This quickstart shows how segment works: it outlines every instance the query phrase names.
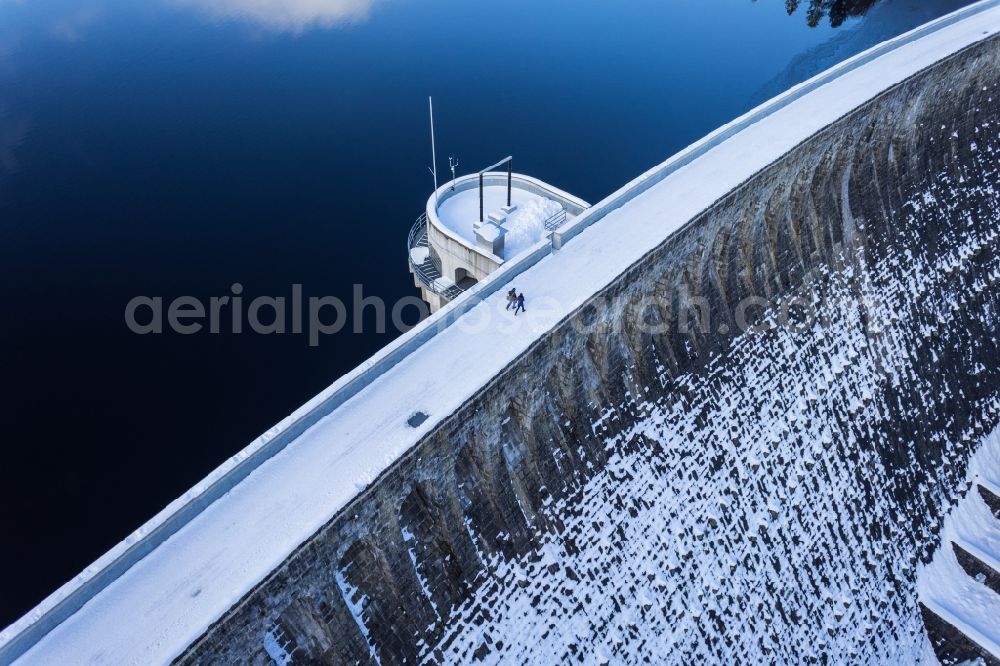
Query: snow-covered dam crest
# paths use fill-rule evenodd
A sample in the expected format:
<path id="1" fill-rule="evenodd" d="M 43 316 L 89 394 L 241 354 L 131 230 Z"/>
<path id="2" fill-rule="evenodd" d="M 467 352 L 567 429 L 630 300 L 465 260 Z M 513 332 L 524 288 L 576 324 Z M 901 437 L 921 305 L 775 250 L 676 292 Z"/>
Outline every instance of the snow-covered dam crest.
<path id="1" fill-rule="evenodd" d="M 1000 2 L 978 5 L 779 99 L 751 122 L 733 124 L 591 208 L 553 248 L 534 248 L 528 265 L 498 272 L 435 316 L 440 330 L 266 461 L 26 650 L 23 663 L 472 663 L 911 663 L 1000 657 L 1000 136 Z M 503 294 L 511 280 L 530 300 L 517 326 L 507 326 Z M 430 416 L 414 429 L 405 420 L 417 410 Z"/>

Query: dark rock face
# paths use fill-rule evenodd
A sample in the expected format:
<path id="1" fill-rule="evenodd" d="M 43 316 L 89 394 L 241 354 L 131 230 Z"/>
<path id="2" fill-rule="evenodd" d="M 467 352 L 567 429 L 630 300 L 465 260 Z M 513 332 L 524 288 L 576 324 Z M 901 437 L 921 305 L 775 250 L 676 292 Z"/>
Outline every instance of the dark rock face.
<path id="1" fill-rule="evenodd" d="M 797 147 L 676 233 L 544 338 L 419 444 L 234 607 L 177 661 L 181 663 L 306 663 L 450 661 L 562 661 L 708 663 L 917 662 L 934 653 L 949 659 L 972 658 L 978 647 L 922 610 L 915 592 L 916 568 L 933 553 L 941 516 L 966 488 L 966 462 L 982 437 L 1000 423 L 1000 341 L 997 281 L 1000 277 L 1000 41 L 991 38 L 893 88 Z"/>

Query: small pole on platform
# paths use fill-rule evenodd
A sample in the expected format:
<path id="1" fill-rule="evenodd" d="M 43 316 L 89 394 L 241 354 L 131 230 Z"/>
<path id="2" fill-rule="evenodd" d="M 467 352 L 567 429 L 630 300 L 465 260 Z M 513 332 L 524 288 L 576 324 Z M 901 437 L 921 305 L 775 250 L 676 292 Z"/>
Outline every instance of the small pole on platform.
<path id="1" fill-rule="evenodd" d="M 483 182 L 483 174 L 481 171 L 479 174 L 480 214 L 480 222 L 482 223 L 484 220 L 484 205 Z"/>
<path id="2" fill-rule="evenodd" d="M 433 167 L 431 170 L 434 179 L 435 201 L 435 211 L 436 211 L 439 203 L 438 198 L 438 187 L 436 167 L 436 150 L 434 134 L 433 106 L 432 101 L 432 97 L 429 96 L 428 100 L 429 102 L 430 122 L 432 146 L 432 161 Z"/>
<path id="3" fill-rule="evenodd" d="M 453 192 L 455 188 L 456 174 L 456 170 L 459 163 L 457 159 L 453 155 L 449 157 L 449 167 L 451 171 L 452 175 L 452 180 L 451 189 Z"/>
<path id="4" fill-rule="evenodd" d="M 511 205 L 512 174 L 512 156 L 508 160 L 508 171 L 507 194 L 507 207 L 509 208 Z"/>

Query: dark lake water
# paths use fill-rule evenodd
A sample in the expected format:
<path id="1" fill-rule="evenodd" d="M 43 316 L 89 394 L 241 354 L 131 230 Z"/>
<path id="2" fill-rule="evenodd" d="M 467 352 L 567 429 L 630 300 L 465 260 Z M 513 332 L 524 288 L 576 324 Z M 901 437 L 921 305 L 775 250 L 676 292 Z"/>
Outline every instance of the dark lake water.
<path id="1" fill-rule="evenodd" d="M 807 0 L 789 17 L 784 0 L 505 1 L 413 0 L 0 0 L 0 264 L 3 455 L 0 476 L 0 625 L 8 624 L 274 423 L 399 334 L 348 328 L 311 348 L 305 335 L 135 335 L 125 326 L 124 307 L 134 296 L 221 296 L 240 282 L 246 297 L 283 295 L 300 283 L 306 295 L 351 297 L 355 285 L 390 302 L 416 294 L 406 266 L 405 239 L 431 188 L 426 96 L 434 95 L 440 171 L 457 154 L 460 172 L 476 171 L 511 153 L 518 169 L 595 202 L 644 170 L 765 99 L 858 51 L 968 3 L 962 1 L 886 0 L 835 28 L 814 10 L 810 28 Z M 871 3 L 832 2 L 835 18 Z"/>

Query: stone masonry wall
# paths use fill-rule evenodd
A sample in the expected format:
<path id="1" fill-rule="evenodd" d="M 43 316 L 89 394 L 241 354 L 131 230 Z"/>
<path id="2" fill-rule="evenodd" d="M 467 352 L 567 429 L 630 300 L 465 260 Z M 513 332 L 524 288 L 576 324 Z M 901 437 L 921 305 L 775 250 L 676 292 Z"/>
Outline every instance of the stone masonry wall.
<path id="1" fill-rule="evenodd" d="M 245 663 L 563 662 L 616 663 L 648 660 L 675 663 L 915 662 L 937 653 L 952 660 L 976 651 L 935 625 L 929 642 L 914 590 L 915 567 L 930 558 L 940 517 L 963 489 L 966 462 L 980 436 L 1000 423 L 1000 356 L 998 352 L 1000 89 L 1000 41 L 990 38 L 895 87 L 814 136 L 736 189 L 655 249 L 545 337 L 417 445 L 237 604 L 177 660 L 184 664 Z M 741 312 L 760 330 L 742 332 Z M 787 312 L 791 323 L 770 326 Z"/>

